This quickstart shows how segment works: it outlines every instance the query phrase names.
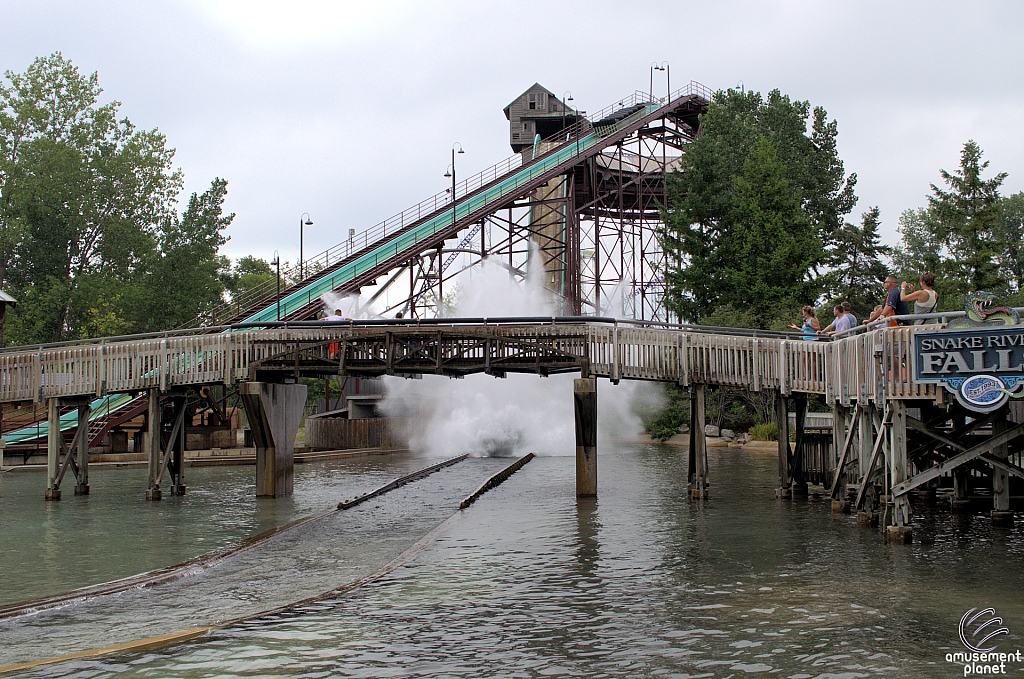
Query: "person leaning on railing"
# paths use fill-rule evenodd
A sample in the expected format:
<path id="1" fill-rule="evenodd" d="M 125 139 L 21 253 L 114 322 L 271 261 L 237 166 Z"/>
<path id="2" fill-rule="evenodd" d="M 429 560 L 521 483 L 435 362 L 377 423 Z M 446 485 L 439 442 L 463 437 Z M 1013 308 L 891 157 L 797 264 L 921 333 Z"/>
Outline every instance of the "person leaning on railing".
<path id="1" fill-rule="evenodd" d="M 851 304 L 847 300 L 834 305 L 833 312 L 836 320 L 818 332 L 819 335 L 826 335 L 831 336 L 837 333 L 851 329 L 857 325 L 857 320 L 853 313 Z"/>
<path id="2" fill-rule="evenodd" d="M 909 306 L 906 301 L 901 300 L 901 292 L 898 280 L 895 276 L 889 275 L 885 280 L 884 286 L 887 294 L 885 301 L 880 310 L 878 307 L 863 324 L 869 324 L 880 318 L 888 318 L 896 316 L 903 316 L 909 314 Z M 891 327 L 896 327 L 902 323 L 898 319 L 893 318 L 887 323 Z"/>
<path id="3" fill-rule="evenodd" d="M 815 341 L 820 330 L 820 323 L 816 317 L 816 311 L 813 306 L 807 305 L 801 309 L 803 316 L 802 326 L 798 326 L 794 324 L 790 324 L 790 328 L 802 331 L 804 335 L 802 339 L 808 341 Z"/>

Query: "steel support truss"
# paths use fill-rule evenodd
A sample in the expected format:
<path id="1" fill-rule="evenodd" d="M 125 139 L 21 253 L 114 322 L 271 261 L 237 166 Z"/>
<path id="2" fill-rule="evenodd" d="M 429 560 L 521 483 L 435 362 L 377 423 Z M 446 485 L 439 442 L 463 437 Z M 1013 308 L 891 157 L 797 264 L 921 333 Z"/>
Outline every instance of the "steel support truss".
<path id="1" fill-rule="evenodd" d="M 426 248 L 361 291 L 360 307 L 372 307 L 378 315 L 426 318 L 452 314 L 444 296 L 451 293 L 455 277 L 480 264 L 483 258 L 507 270 L 511 279 L 520 284 L 534 274 L 552 294 L 558 315 L 604 315 L 667 322 L 678 321 L 664 306 L 666 258 L 658 238 L 665 199 L 665 174 L 676 169 L 688 143 L 696 136 L 696 117 L 707 104 L 694 103 L 692 107 L 653 121 L 593 156 L 583 157 L 565 173 L 508 200 L 442 243 Z"/>

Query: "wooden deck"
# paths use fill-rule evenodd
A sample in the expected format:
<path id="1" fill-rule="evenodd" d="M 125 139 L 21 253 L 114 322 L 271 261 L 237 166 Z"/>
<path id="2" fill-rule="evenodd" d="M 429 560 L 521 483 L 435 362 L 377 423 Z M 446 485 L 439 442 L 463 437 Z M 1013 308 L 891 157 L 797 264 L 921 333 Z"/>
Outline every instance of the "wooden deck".
<path id="1" fill-rule="evenodd" d="M 912 334 L 929 326 L 886 328 L 831 342 L 718 333 L 696 329 L 637 327 L 629 323 L 540 323 L 462 324 L 455 321 L 450 325 L 392 325 L 280 328 L 95 342 L 78 345 L 5 350 L 0 355 L 0 402 L 35 401 L 214 384 L 231 384 L 285 372 L 298 376 L 434 373 L 460 376 L 480 371 L 500 375 L 510 372 L 538 373 L 577 372 L 613 380 L 641 380 L 740 387 L 754 391 L 769 390 L 822 395 L 829 404 L 879 403 L 894 399 L 942 400 L 937 386 L 912 383 Z"/>

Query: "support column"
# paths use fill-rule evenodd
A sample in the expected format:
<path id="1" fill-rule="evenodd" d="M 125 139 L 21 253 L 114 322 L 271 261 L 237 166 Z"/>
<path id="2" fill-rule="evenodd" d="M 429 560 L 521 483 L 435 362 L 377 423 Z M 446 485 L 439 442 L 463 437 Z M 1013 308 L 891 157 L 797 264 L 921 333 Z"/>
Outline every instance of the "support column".
<path id="1" fill-rule="evenodd" d="M 707 451 L 705 429 L 705 387 L 702 383 L 690 387 L 690 416 L 688 482 L 688 490 L 691 499 L 700 500 L 707 498 Z"/>
<path id="2" fill-rule="evenodd" d="M 181 425 L 176 427 L 172 434 L 173 440 L 168 443 L 170 457 L 168 461 L 167 468 L 170 478 L 170 485 L 169 489 L 171 494 L 180 496 L 185 494 L 186 488 L 184 481 L 184 456 L 187 426 L 191 424 L 191 414 L 194 414 L 194 410 L 187 407 L 187 396 L 182 395 L 173 399 L 175 420 L 181 419 Z"/>
<path id="3" fill-rule="evenodd" d="M 258 497 L 275 497 L 291 494 L 293 489 L 294 442 L 302 416 L 307 394 L 307 386 L 300 384 L 281 384 L 254 382 L 248 382 L 241 385 L 240 394 L 256 447 L 256 493 Z"/>
<path id="4" fill-rule="evenodd" d="M 893 488 L 907 480 L 908 476 L 906 401 L 896 400 L 889 405 L 892 409 L 891 446 L 889 451 L 890 467 L 889 473 L 890 485 L 887 491 L 889 502 L 893 508 L 890 524 L 886 528 L 888 541 L 907 544 L 912 541 L 911 510 L 908 495 L 893 496 Z"/>
<path id="5" fill-rule="evenodd" d="M 88 495 L 90 491 L 88 469 L 89 425 L 91 410 L 90 404 L 88 402 L 78 407 L 77 451 L 69 451 L 69 455 L 77 452 L 78 464 L 78 472 L 77 483 L 74 491 L 76 495 Z"/>
<path id="6" fill-rule="evenodd" d="M 873 445 L 875 439 L 873 426 L 876 419 L 876 409 L 873 403 L 865 401 L 861 405 L 862 412 L 859 421 L 858 435 L 857 439 L 858 449 L 859 478 L 862 479 L 869 472 L 868 467 L 870 463 Z"/>
<path id="7" fill-rule="evenodd" d="M 836 402 L 832 408 L 833 434 L 832 457 L 832 466 L 836 491 L 831 502 L 831 509 L 833 513 L 843 513 L 849 511 L 849 503 L 847 498 L 846 475 L 844 471 L 839 469 L 840 455 L 850 429 L 850 409 Z M 847 456 L 848 461 L 846 467 L 850 465 L 849 458 L 850 454 L 848 451 Z"/>
<path id="8" fill-rule="evenodd" d="M 163 497 L 157 480 L 160 473 L 162 446 L 162 428 L 160 402 L 160 393 L 158 389 L 149 389 L 148 394 L 147 419 L 148 433 L 147 441 L 148 447 L 148 487 L 146 493 L 146 500 L 159 500 Z"/>
<path id="9" fill-rule="evenodd" d="M 1010 495 L 1010 482 L 1008 474 L 1005 470 L 992 466 L 993 508 L 991 514 L 992 523 L 996 525 L 1013 525 L 1014 517 L 1009 507 Z M 1008 430 L 1007 413 L 1005 408 L 993 423 L 993 435 L 997 436 Z M 1003 460 L 1008 459 L 1008 444 L 1003 444 L 993 449 L 993 456 Z"/>
<path id="10" fill-rule="evenodd" d="M 576 447 L 576 497 L 597 496 L 597 382 L 595 378 L 579 378 L 574 380 L 574 404 Z"/>
<path id="11" fill-rule="evenodd" d="M 798 394 L 794 396 L 796 434 L 790 469 L 792 477 L 792 496 L 808 497 L 808 487 L 804 470 L 803 447 L 804 443 L 807 406 L 807 394 Z"/>
<path id="12" fill-rule="evenodd" d="M 789 445 L 788 412 L 786 397 L 780 391 L 776 395 L 776 416 L 778 448 L 779 482 L 777 497 L 788 500 L 792 495 L 791 486 L 792 482 L 791 469 L 791 453 Z"/>
<path id="13" fill-rule="evenodd" d="M 47 402 L 47 485 L 45 493 L 45 500 L 61 500 L 61 492 L 57 482 L 59 470 L 59 455 L 61 448 L 60 414 L 60 404 L 58 398 L 49 398 Z"/>

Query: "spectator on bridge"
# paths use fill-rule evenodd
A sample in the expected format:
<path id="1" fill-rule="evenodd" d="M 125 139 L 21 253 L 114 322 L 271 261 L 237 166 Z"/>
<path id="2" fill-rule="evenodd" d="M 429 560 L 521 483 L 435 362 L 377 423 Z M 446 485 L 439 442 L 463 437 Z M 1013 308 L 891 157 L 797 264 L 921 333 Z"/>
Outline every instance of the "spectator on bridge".
<path id="1" fill-rule="evenodd" d="M 937 302 L 937 294 L 934 289 L 935 275 L 929 271 L 919 276 L 920 290 L 915 290 L 914 285 L 905 281 L 901 284 L 901 300 L 906 303 L 914 301 L 914 314 L 927 314 L 936 312 Z M 914 320 L 915 326 L 925 323 L 923 319 Z"/>
<path id="2" fill-rule="evenodd" d="M 889 275 L 885 280 L 884 286 L 887 294 L 885 302 L 881 306 L 881 310 L 877 308 L 863 324 L 869 324 L 881 318 L 889 318 L 893 316 L 909 314 L 909 306 L 906 301 L 901 301 L 901 292 L 898 279 L 893 275 Z M 896 327 L 903 322 L 893 319 L 888 322 L 889 327 Z"/>
<path id="3" fill-rule="evenodd" d="M 831 324 L 820 332 L 830 336 L 851 329 L 857 325 L 857 320 L 852 311 L 852 306 L 847 300 L 834 306 L 834 313 L 836 320 Z"/>
<path id="4" fill-rule="evenodd" d="M 792 323 L 789 327 L 802 331 L 804 335 L 803 339 L 809 341 L 813 341 L 817 340 L 817 334 L 820 329 L 820 323 L 816 317 L 816 311 L 813 306 L 807 305 L 802 308 L 803 319 L 802 326 L 797 326 Z"/>
<path id="5" fill-rule="evenodd" d="M 857 326 L 858 322 L 856 317 L 852 312 L 852 304 L 848 301 L 843 301 L 842 304 L 844 315 L 844 321 L 846 325 L 845 329 L 849 330 Z"/>
<path id="6" fill-rule="evenodd" d="M 834 333 L 836 324 L 843 318 L 843 311 L 841 303 L 833 306 L 833 313 L 836 321 L 834 321 L 824 328 L 818 331 L 818 335 L 830 335 Z"/>
<path id="7" fill-rule="evenodd" d="M 340 309 L 336 309 L 332 315 L 326 317 L 324 320 L 328 322 L 339 322 L 349 320 L 349 319 L 345 317 Z"/>

